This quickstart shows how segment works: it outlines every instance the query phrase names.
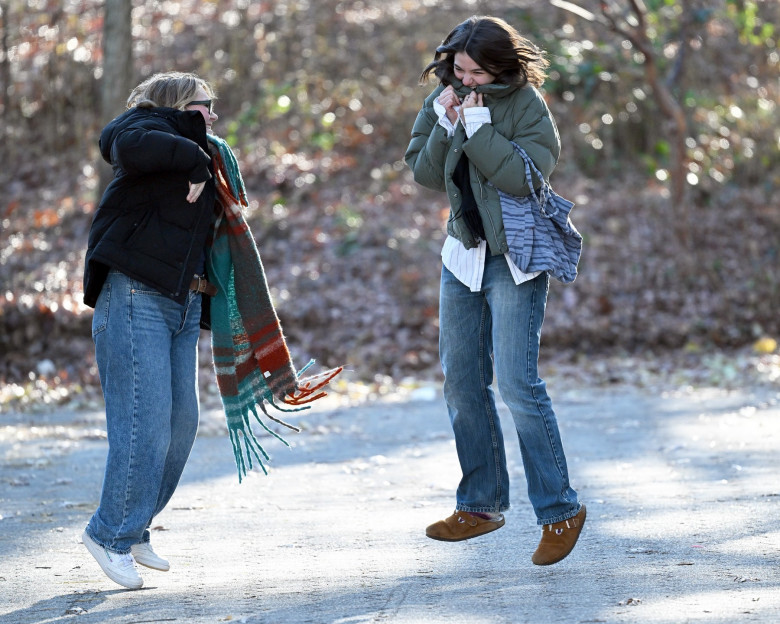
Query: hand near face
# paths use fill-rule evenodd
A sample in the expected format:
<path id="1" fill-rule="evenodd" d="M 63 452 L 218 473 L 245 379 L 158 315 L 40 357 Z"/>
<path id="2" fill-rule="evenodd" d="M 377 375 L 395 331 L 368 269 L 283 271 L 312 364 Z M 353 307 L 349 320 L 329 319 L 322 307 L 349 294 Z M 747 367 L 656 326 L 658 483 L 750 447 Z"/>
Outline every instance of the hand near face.
<path id="1" fill-rule="evenodd" d="M 483 98 L 482 94 L 473 91 L 464 98 L 460 111 L 461 120 L 465 125 L 465 116 L 463 111 L 467 108 L 476 107 L 483 107 Z"/>
<path id="2" fill-rule="evenodd" d="M 447 117 L 453 125 L 457 119 L 457 111 L 454 109 L 462 104 L 453 87 L 450 85 L 441 92 L 437 99 L 440 104 L 445 108 Z"/>
<path id="3" fill-rule="evenodd" d="M 481 93 L 477 93 L 476 91 L 472 91 L 463 101 L 462 106 L 463 108 L 476 107 L 483 107 L 483 97 Z"/>

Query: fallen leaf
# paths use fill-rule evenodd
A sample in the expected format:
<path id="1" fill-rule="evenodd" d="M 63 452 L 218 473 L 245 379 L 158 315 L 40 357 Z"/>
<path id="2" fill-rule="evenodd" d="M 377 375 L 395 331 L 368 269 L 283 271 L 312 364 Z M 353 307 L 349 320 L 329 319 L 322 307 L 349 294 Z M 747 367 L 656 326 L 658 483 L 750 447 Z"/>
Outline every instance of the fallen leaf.
<path id="1" fill-rule="evenodd" d="M 632 597 L 618 603 L 620 607 L 621 606 L 636 606 L 640 604 L 641 604 L 642 600 L 638 598 L 634 598 Z"/>

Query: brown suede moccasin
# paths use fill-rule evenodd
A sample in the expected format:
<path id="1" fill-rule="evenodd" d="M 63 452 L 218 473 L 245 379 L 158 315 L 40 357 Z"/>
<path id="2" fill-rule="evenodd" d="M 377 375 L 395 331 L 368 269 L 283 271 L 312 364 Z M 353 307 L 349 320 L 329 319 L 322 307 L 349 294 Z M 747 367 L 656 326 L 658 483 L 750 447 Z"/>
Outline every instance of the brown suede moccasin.
<path id="1" fill-rule="evenodd" d="M 565 558 L 574 548 L 586 519 L 586 508 L 584 503 L 577 515 L 561 522 L 543 526 L 541 540 L 532 558 L 532 562 L 537 565 L 550 565 L 558 562 Z"/>
<path id="2" fill-rule="evenodd" d="M 430 538 L 437 540 L 454 542 L 473 538 L 496 530 L 506 524 L 503 514 L 496 519 L 490 520 L 465 512 L 456 510 L 450 517 L 432 524 L 426 528 L 426 535 Z"/>

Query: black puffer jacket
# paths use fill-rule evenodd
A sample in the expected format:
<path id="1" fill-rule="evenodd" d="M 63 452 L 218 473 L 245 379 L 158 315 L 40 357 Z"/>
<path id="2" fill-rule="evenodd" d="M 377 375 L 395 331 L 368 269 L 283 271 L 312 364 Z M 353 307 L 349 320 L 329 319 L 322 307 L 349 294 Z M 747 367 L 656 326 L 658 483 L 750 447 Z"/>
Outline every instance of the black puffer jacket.
<path id="1" fill-rule="evenodd" d="M 200 263 L 213 218 L 216 193 L 204 119 L 198 111 L 181 111 L 169 108 L 133 108 L 111 121 L 101 133 L 100 148 L 103 158 L 113 166 L 115 176 L 105 191 L 93 219 L 85 258 L 84 303 L 94 308 L 110 267 L 115 268 L 180 303 L 185 301 L 192 278 Z M 187 203 L 188 183 L 199 183 L 208 181 L 196 203 Z"/>

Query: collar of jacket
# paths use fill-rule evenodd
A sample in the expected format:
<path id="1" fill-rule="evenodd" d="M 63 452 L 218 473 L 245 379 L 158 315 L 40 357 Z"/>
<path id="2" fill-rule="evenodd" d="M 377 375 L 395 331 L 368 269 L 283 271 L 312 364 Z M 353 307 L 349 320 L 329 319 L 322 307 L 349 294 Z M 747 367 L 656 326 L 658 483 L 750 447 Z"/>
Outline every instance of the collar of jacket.
<path id="1" fill-rule="evenodd" d="M 512 85 L 492 83 L 481 85 L 474 88 L 464 86 L 462 82 L 456 78 L 452 78 L 450 82 L 456 92 L 461 99 L 465 97 L 473 91 L 496 98 L 504 97 L 516 91 L 517 87 Z"/>
<path id="2" fill-rule="evenodd" d="M 111 121 L 103 131 L 107 140 L 105 145 L 109 146 L 117 132 L 141 121 L 145 120 L 161 119 L 171 126 L 174 131 L 187 138 L 196 142 L 202 148 L 208 152 L 208 144 L 206 138 L 206 126 L 204 118 L 200 112 L 187 110 L 184 111 L 168 107 L 133 107 Z"/>
<path id="3" fill-rule="evenodd" d="M 165 107 L 149 108 L 148 110 L 152 116 L 162 117 L 173 123 L 179 132 L 185 137 L 196 141 L 203 149 L 207 151 L 206 132 L 205 120 L 200 112 L 188 110 L 181 110 Z"/>

